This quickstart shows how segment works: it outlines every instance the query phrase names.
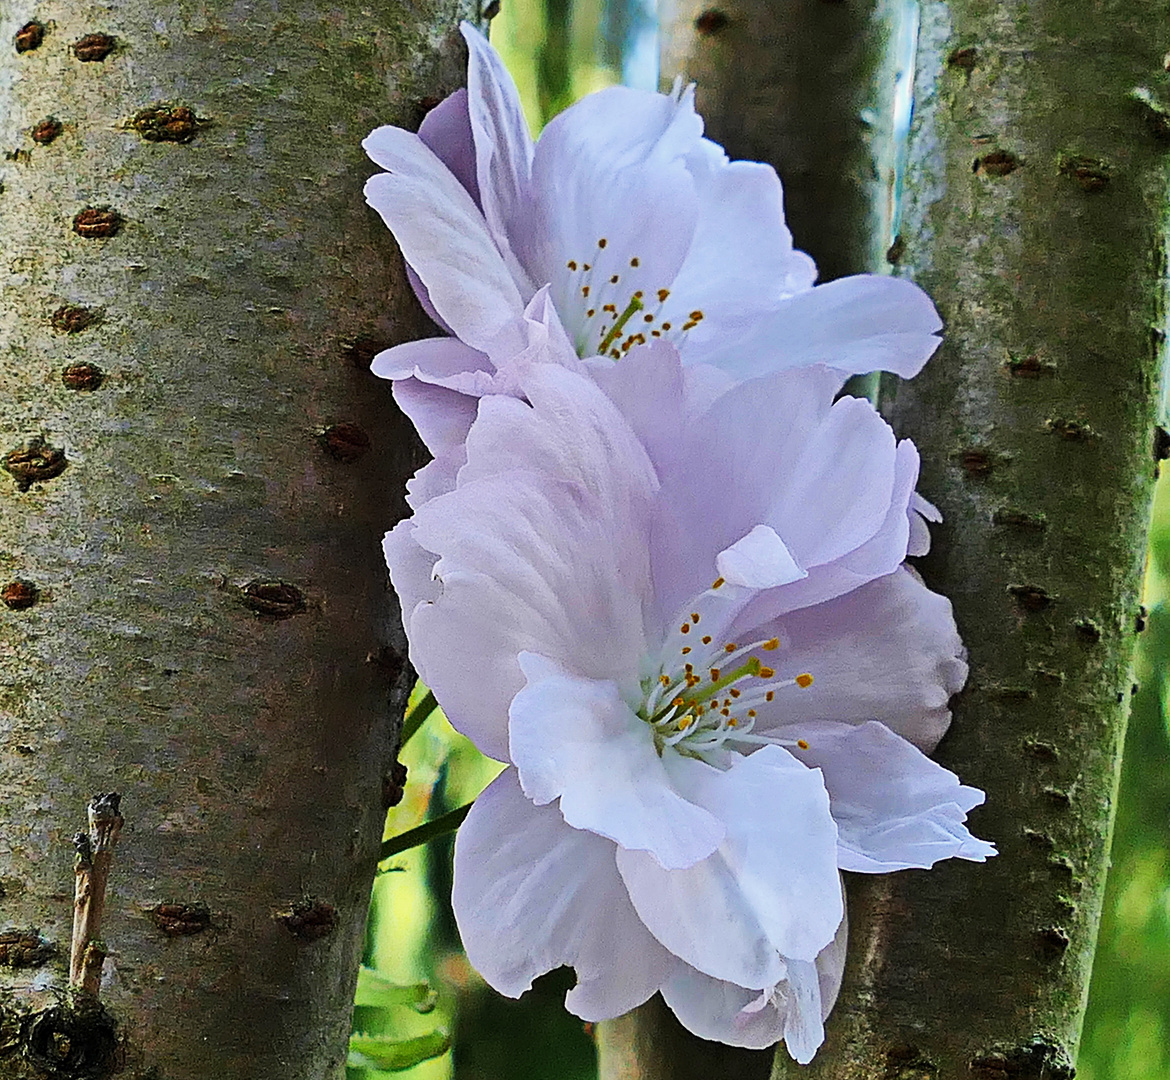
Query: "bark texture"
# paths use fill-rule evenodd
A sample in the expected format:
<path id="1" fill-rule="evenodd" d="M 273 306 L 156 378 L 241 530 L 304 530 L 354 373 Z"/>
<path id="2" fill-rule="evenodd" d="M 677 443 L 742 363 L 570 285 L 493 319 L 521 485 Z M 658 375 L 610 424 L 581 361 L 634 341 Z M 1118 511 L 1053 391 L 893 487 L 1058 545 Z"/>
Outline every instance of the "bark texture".
<path id="1" fill-rule="evenodd" d="M 811 1067 L 800 1071 L 779 1055 L 774 1076 L 831 1077 L 835 1080 L 1071 1078 L 1100 914 L 1136 632 L 1143 626 L 1138 604 L 1155 459 L 1155 424 L 1164 338 L 1166 125 L 1156 108 L 1131 95 L 1135 87 L 1164 94 L 1163 43 L 1148 31 L 1170 17 L 1165 2 L 1087 6 L 1072 0 L 1026 4 L 926 3 L 923 8 L 916 118 L 903 226 L 904 266 L 934 297 L 947 324 L 945 344 L 920 377 L 900 386 L 890 412 L 896 428 L 920 446 L 924 464 L 920 488 L 946 515 L 922 572 L 932 586 L 950 597 L 970 652 L 971 676 L 937 757 L 989 797 L 974 817 L 975 832 L 998 843 L 1001 855 L 984 866 L 958 863 L 850 883 L 851 961 L 825 1046 Z"/>
<path id="2" fill-rule="evenodd" d="M 830 3 L 820 0 L 672 0 L 663 20 L 662 71 L 666 81 L 678 74 L 697 83 L 696 102 L 710 136 L 725 146 L 731 157 L 770 162 L 784 182 L 786 214 L 798 247 L 814 256 L 824 280 L 877 268 L 890 242 L 894 184 L 893 102 L 899 75 L 894 39 L 901 0 L 864 0 L 858 3 Z"/>
<path id="3" fill-rule="evenodd" d="M 115 0 L 11 0 L 0 11 L 0 370 L 0 585 L 0 1071 L 5 1078 L 126 1076 L 143 1080 L 319 1080 L 342 1077 L 352 995 L 397 728 L 388 700 L 401 705 L 403 662 L 379 547 L 418 453 L 412 434 L 366 366 L 375 349 L 425 330 L 388 232 L 360 198 L 369 166 L 358 142 L 377 123 L 417 124 L 428 101 L 460 82 L 464 63 L 455 26 L 469 6 L 457 0 L 370 6 L 354 0 Z M 125 826 L 113 860 L 102 928 L 107 959 L 99 1007 L 66 997 L 74 849 L 92 794 L 119 791 Z"/>

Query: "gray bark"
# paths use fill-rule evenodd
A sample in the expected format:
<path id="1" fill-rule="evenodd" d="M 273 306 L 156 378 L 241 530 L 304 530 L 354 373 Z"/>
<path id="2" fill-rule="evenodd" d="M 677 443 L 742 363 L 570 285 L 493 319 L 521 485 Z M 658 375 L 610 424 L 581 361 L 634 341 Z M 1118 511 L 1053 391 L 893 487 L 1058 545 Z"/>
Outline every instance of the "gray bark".
<path id="1" fill-rule="evenodd" d="M 377 123 L 417 124 L 429 99 L 461 81 L 460 1 L 369 6 L 354 0 L 166 0 L 162 1 L 13 0 L 0 14 L 0 306 L 1 450 L 0 513 L 0 932 L 0 1070 L 6 1078 L 121 1075 L 156 1080 L 342 1078 L 353 987 L 385 806 L 405 669 L 378 541 L 402 510 L 401 486 L 418 459 L 414 437 L 366 366 L 374 349 L 425 331 L 389 234 L 360 197 L 369 166 L 358 142 Z M 107 953 L 99 1011 L 59 992 L 67 983 L 73 886 L 71 834 L 83 829 L 90 795 L 118 790 L 125 823 L 113 860 L 101 932 Z"/>

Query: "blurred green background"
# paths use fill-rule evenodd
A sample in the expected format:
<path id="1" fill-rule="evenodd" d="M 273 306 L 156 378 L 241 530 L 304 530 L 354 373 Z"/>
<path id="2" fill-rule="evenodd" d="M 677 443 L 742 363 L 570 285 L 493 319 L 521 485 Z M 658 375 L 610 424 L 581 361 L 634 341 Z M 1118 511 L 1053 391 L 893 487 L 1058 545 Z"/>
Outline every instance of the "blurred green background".
<path id="1" fill-rule="evenodd" d="M 377 986 L 360 990 L 353 1030 L 407 1048 L 383 1060 L 393 1071 L 368 1067 L 374 1058 L 351 1054 L 350 1080 L 406 1075 L 412 1080 L 595 1080 L 595 1050 L 587 1027 L 564 1010 L 561 1001 L 573 978 L 566 970 L 545 977 L 519 1002 L 492 993 L 470 967 L 461 949 L 449 903 L 452 836 L 388 860 L 375 884 L 364 964 L 390 983 L 408 987 L 427 982 L 435 994 L 423 1003 L 389 1005 Z M 1170 473 L 1158 485 L 1146 594 L 1148 626 L 1140 641 L 1136 694 L 1127 738 L 1109 883 L 1078 1068 L 1080 1080 L 1170 1080 L 1170 686 Z M 653 14 L 648 0 L 507 0 L 492 24 L 492 39 L 516 80 L 533 132 L 571 102 L 596 89 L 622 81 L 648 86 L 655 82 Z M 390 837 L 470 801 L 499 771 L 435 711 L 402 752 L 410 776 L 404 801 L 388 815 L 385 836 Z M 401 1072 L 407 1060 L 436 1053 L 449 1041 L 453 1047 Z M 390 991 L 391 998 L 410 998 L 412 992 Z M 379 1043 L 366 1045 L 376 1057 Z"/>

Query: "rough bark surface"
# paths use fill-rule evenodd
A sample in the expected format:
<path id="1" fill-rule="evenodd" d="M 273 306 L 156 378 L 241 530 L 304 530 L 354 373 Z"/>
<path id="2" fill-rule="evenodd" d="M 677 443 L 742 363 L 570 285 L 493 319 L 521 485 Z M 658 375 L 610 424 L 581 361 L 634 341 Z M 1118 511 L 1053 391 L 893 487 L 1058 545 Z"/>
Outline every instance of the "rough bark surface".
<path id="1" fill-rule="evenodd" d="M 376 123 L 417 124 L 428 100 L 460 82 L 459 0 L 370 6 L 353 0 L 115 0 L 11 0 L 0 9 L 0 435 L 5 471 L 0 477 L 0 944 L 0 1017 L 0 1071 L 5 1078 L 125 1076 L 153 1080 L 319 1080 L 342 1077 L 352 992 L 384 810 L 383 785 L 397 731 L 388 700 L 401 704 L 401 653 L 379 548 L 418 450 L 367 363 L 375 349 L 425 329 L 388 233 L 360 197 L 369 166 L 357 144 Z M 114 859 L 102 929 L 107 957 L 99 1012 L 66 999 L 73 847 L 92 794 L 120 791 L 126 824 Z"/>
<path id="2" fill-rule="evenodd" d="M 971 676 L 937 757 L 987 794 L 987 806 L 974 814 L 975 831 L 999 845 L 998 859 L 850 882 L 851 961 L 825 1046 L 809 1070 L 797 1070 L 780 1053 L 774 1075 L 857 1080 L 1071 1078 L 1099 920 L 1136 633 L 1142 628 L 1138 600 L 1155 463 L 1155 425 L 1164 334 L 1167 125 L 1156 109 L 1131 96 L 1135 87 L 1165 94 L 1164 43 L 1148 32 L 1170 16 L 1166 3 L 1084 5 L 1073 0 L 1026 4 L 924 4 L 917 102 L 903 229 L 906 270 L 933 295 L 947 325 L 945 344 L 920 377 L 899 387 L 891 413 L 896 428 L 919 444 L 924 464 L 920 488 L 946 515 L 922 569 L 928 583 L 951 598 L 970 653 Z"/>
<path id="3" fill-rule="evenodd" d="M 894 167 L 893 100 L 899 74 L 891 36 L 897 0 L 865 0 L 859 3 L 827 3 L 821 0 L 672 0 L 663 21 L 662 72 L 668 81 L 678 74 L 697 83 L 696 102 L 710 136 L 725 146 L 732 157 L 769 162 L 777 169 L 784 183 L 786 215 L 798 247 L 815 257 L 823 281 L 878 267 L 890 242 Z"/>

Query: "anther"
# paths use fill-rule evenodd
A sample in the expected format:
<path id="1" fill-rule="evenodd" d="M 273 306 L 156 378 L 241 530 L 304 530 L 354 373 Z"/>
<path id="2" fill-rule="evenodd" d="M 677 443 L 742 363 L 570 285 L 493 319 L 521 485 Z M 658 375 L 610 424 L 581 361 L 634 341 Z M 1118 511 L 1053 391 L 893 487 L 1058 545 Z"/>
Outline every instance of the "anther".
<path id="1" fill-rule="evenodd" d="M 725 579 L 719 576 L 714 582 L 711 587 L 713 589 L 717 589 L 721 587 L 725 583 Z"/>
<path id="2" fill-rule="evenodd" d="M 774 677 L 775 673 L 774 669 L 767 667 L 761 667 L 758 672 L 759 677 L 765 679 L 769 679 Z M 810 681 L 811 683 L 811 676 Z"/>
<path id="3" fill-rule="evenodd" d="M 591 308 L 587 310 L 586 314 L 587 318 L 592 318 L 596 313 L 596 309 Z"/>
<path id="4" fill-rule="evenodd" d="M 684 646 L 681 651 L 683 655 L 689 654 L 692 650 L 690 646 Z"/>
<path id="5" fill-rule="evenodd" d="M 611 284 L 617 284 L 620 279 L 620 275 L 614 273 L 609 280 Z"/>
<path id="6" fill-rule="evenodd" d="M 664 322 L 661 327 L 662 331 L 667 332 L 671 331 L 672 325 L 670 322 Z"/>
<path id="7" fill-rule="evenodd" d="M 698 613 L 692 612 L 690 617 L 692 622 L 696 624 L 700 621 L 700 614 Z"/>
<path id="8" fill-rule="evenodd" d="M 685 634 L 690 632 L 690 625 L 687 623 L 685 623 L 680 626 L 680 632 Z"/>
<path id="9" fill-rule="evenodd" d="M 773 638 L 761 645 L 761 648 L 767 651 L 772 651 L 778 648 L 780 643 L 778 638 Z"/>
<path id="10" fill-rule="evenodd" d="M 774 697 L 774 691 L 767 691 L 765 695 L 765 701 L 769 702 L 773 701 Z"/>
<path id="11" fill-rule="evenodd" d="M 587 298 L 590 294 L 590 286 L 587 285 L 582 287 L 582 295 Z"/>
<path id="12" fill-rule="evenodd" d="M 802 673 L 796 676 L 795 681 L 796 685 L 802 688 L 806 688 L 812 685 L 814 681 L 813 675 L 810 673 Z"/>
<path id="13" fill-rule="evenodd" d="M 806 740 L 798 739 L 796 744 L 799 749 L 804 750 L 809 750 L 809 744 Z"/>
<path id="14" fill-rule="evenodd" d="M 601 238 L 598 242 L 598 247 L 602 249 L 606 247 L 608 242 L 606 238 Z"/>
<path id="15" fill-rule="evenodd" d="M 652 323 L 655 317 L 651 314 L 647 314 L 643 316 L 643 321 L 647 323 Z"/>
<path id="16" fill-rule="evenodd" d="M 703 636 L 701 640 L 704 645 L 709 645 L 712 640 L 711 636 L 707 635 Z"/>
<path id="17" fill-rule="evenodd" d="M 636 268 L 640 266 L 640 260 L 637 256 L 630 259 L 630 266 Z"/>
<path id="18" fill-rule="evenodd" d="M 709 672 L 711 680 L 714 682 L 718 681 L 720 677 L 720 669 L 712 667 Z"/>
<path id="19" fill-rule="evenodd" d="M 578 263 L 574 260 L 570 260 L 567 264 L 567 268 L 571 271 L 576 271 L 578 268 Z"/>
<path id="20" fill-rule="evenodd" d="M 736 651 L 738 647 L 735 643 L 729 643 L 723 647 L 726 653 L 732 653 Z"/>
<path id="21" fill-rule="evenodd" d="M 664 302 L 669 297 L 670 293 L 669 289 L 662 288 L 657 291 L 657 296 L 660 302 Z"/>
<path id="22" fill-rule="evenodd" d="M 690 312 L 689 318 L 696 323 L 702 320 L 704 316 L 701 310 L 697 310 Z"/>

